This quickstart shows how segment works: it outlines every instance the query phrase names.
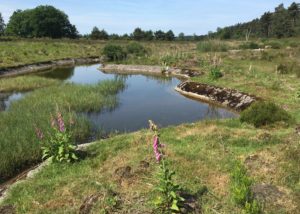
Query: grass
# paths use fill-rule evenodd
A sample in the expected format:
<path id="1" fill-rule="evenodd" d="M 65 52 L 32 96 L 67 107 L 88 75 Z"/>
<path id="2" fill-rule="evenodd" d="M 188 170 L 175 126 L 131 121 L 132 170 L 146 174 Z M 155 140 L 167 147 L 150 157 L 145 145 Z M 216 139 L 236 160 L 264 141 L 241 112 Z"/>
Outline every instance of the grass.
<path id="1" fill-rule="evenodd" d="M 5 93 L 17 91 L 19 92 L 28 91 L 35 89 L 51 86 L 53 86 L 61 84 L 61 81 L 53 79 L 46 78 L 35 76 L 18 76 L 20 77 L 10 78 L 5 78 L 0 79 L 0 93 Z"/>
<path id="2" fill-rule="evenodd" d="M 21 65 L 34 63 L 46 61 L 67 58 L 74 58 L 94 56 L 100 56 L 103 42 L 99 41 L 98 42 L 94 42 L 75 40 L 47 40 L 30 40 L 4 41 L 0 41 L 0 68 L 4 67 L 8 67 Z"/>
<path id="3" fill-rule="evenodd" d="M 0 181 L 14 175 L 22 169 L 40 161 L 41 155 L 40 146 L 35 135 L 35 126 L 41 128 L 46 134 L 50 127 L 50 113 L 54 114 L 57 107 L 67 116 L 69 112 L 77 118 L 77 123 L 73 135 L 74 139 L 81 141 L 85 140 L 90 134 L 90 130 L 88 122 L 80 116 L 76 116 L 76 112 L 80 113 L 82 112 L 99 111 L 105 108 L 114 108 L 117 104 L 117 100 L 116 95 L 118 91 L 123 89 L 124 85 L 122 81 L 117 80 L 115 81 L 105 81 L 96 85 L 90 86 L 86 85 L 64 84 L 57 86 L 53 86 L 45 88 L 32 92 L 23 99 L 13 103 L 9 111 L 0 113 L 0 149 Z"/>
<path id="4" fill-rule="evenodd" d="M 245 169 L 245 180 L 251 179 L 254 184 L 271 184 L 281 191 L 282 197 L 267 202 L 262 207 L 266 213 L 295 213 L 299 210 L 300 198 L 299 178 L 300 173 L 299 147 L 300 137 L 295 133 L 295 124 L 287 126 L 279 124 L 258 128 L 241 122 L 237 119 L 208 121 L 165 128 L 161 130 L 161 142 L 167 144 L 166 153 L 173 169 L 177 172 L 174 180 L 193 194 L 206 186 L 209 191 L 196 200 L 204 213 L 241 213 L 244 208 L 234 203 L 230 180 L 234 163 L 240 162 Z M 18 213 L 77 213 L 87 197 L 99 193 L 99 198 L 92 208 L 93 213 L 114 212 L 148 213 L 154 210 L 153 200 L 155 193 L 154 188 L 157 183 L 155 177 L 156 167 L 151 146 L 151 133 L 145 130 L 134 133 L 121 135 L 100 141 L 86 149 L 87 157 L 76 164 L 51 165 L 42 170 L 37 176 L 18 185 L 13 189 L 3 204 L 14 205 Z M 191 78 L 192 80 L 228 88 L 232 88 L 258 96 L 264 100 L 273 102 L 288 112 L 293 118 L 296 124 L 300 123 L 299 75 L 300 55 L 299 37 L 279 40 L 252 40 L 262 47 L 268 45 L 272 47 L 263 51 L 249 50 L 236 50 L 244 41 L 227 41 L 225 45 L 229 47 L 228 52 L 205 52 L 197 50 L 197 42 L 142 42 L 148 53 L 144 56 L 130 56 L 125 60 L 117 63 L 159 65 L 165 65 L 202 71 L 204 75 Z M 8 164 L 7 172 L 17 166 L 9 162 L 19 155 L 25 159 L 38 151 L 38 145 L 32 144 L 34 137 L 32 124 L 39 118 L 43 118 L 39 126 L 48 127 L 49 112 L 54 112 L 56 101 L 66 113 L 71 105 L 71 112 L 95 111 L 115 103 L 114 93 L 102 104 L 102 92 L 98 92 L 98 86 L 91 87 L 71 85 L 55 85 L 48 88 L 38 90 L 28 95 L 29 97 L 14 104 L 9 112 L 0 114 L 0 139 L 10 138 L 4 143 L 0 142 L 0 163 Z M 128 179 L 116 175 L 115 170 L 127 166 L 132 167 L 132 176 Z M 79 138 L 89 132 L 87 124 L 83 121 L 75 132 Z M 211 66 L 217 66 L 224 76 L 217 79 L 210 78 Z M 281 64 L 294 68 L 282 74 L 275 69 Z M 150 163 L 149 169 L 141 167 L 141 160 Z M 94 46 L 100 50 L 104 44 L 96 42 Z M 117 41 L 116 44 L 126 47 L 126 42 Z M 87 42 L 81 42 L 81 46 L 92 45 Z M 35 56 L 22 62 L 36 60 Z M 40 116 L 35 113 L 45 108 Z M 31 143 L 23 143 L 22 137 Z M 14 62 L 4 61 L 8 65 Z M 6 148 L 2 145 L 12 145 Z M 3 149 L 8 153 L 1 153 Z"/>
<path id="5" fill-rule="evenodd" d="M 106 210 L 122 212 L 127 211 L 134 213 L 149 213 L 155 209 L 153 202 L 155 195 L 154 189 L 158 182 L 155 175 L 157 168 L 152 149 L 152 133 L 143 130 L 135 133 L 117 136 L 106 140 L 102 140 L 86 149 L 87 157 L 78 163 L 74 164 L 52 165 L 48 166 L 34 178 L 17 185 L 10 193 L 4 204 L 14 204 L 17 209 L 18 213 L 76 213 L 87 197 L 98 193 L 102 194 L 93 206 L 93 214 Z M 219 121 L 209 121 L 166 128 L 161 130 L 161 141 L 166 144 L 166 154 L 171 162 L 170 167 L 176 171 L 175 179 L 177 183 L 186 188 L 189 192 L 194 193 L 206 186 L 209 192 L 197 199 L 204 213 L 240 213 L 242 208 L 233 202 L 231 196 L 230 176 L 232 171 L 232 164 L 238 160 L 243 162 L 248 155 L 264 150 L 273 150 L 281 153 L 279 144 L 266 144 L 260 143 L 256 136 L 264 133 L 265 131 L 241 124 L 235 119 Z M 130 177 L 121 177 L 116 174 L 116 170 L 127 166 L 132 168 Z M 242 136 L 253 142 L 245 147 L 230 143 Z M 118 205 L 105 202 L 104 198 L 110 197 L 108 192 L 113 192 L 118 199 Z M 142 161 L 150 163 L 149 168 L 145 168 L 140 165 Z M 289 194 L 287 198 L 296 203 L 294 194 Z M 273 179 L 274 184 L 282 185 L 280 178 Z M 278 138 L 283 142 L 289 134 L 283 134 Z M 290 211 L 288 206 L 283 208 Z M 276 213 L 276 206 L 272 210 Z M 276 170 L 282 171 L 283 167 Z"/>

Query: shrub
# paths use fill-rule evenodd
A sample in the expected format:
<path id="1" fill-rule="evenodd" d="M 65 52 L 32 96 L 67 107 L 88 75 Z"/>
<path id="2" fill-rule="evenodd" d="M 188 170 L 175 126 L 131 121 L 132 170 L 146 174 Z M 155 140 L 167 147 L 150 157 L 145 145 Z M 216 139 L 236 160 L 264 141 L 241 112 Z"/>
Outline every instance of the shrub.
<path id="1" fill-rule="evenodd" d="M 218 41 L 214 40 L 210 40 L 208 41 L 203 41 L 199 43 L 198 43 L 197 47 L 198 51 L 203 52 L 225 52 L 229 49 L 227 45 L 225 43 Z"/>
<path id="2" fill-rule="evenodd" d="M 127 53 L 126 52 L 121 46 L 112 44 L 108 44 L 104 47 L 103 52 L 103 54 L 106 56 L 109 61 L 117 61 L 125 59 L 127 57 Z"/>
<path id="3" fill-rule="evenodd" d="M 137 56 L 144 56 L 147 52 L 146 48 L 142 45 L 141 44 L 136 42 L 133 42 L 128 45 L 127 46 L 127 53 L 130 54 Z"/>
<path id="4" fill-rule="evenodd" d="M 215 68 L 211 68 L 209 75 L 209 77 L 213 80 L 215 80 L 221 78 L 223 75 L 219 68 L 217 67 L 213 67 Z"/>
<path id="5" fill-rule="evenodd" d="M 257 43 L 253 42 L 248 42 L 241 44 L 239 47 L 239 49 L 259 49 L 260 47 Z"/>
<path id="6" fill-rule="evenodd" d="M 282 121 L 285 122 L 290 123 L 292 119 L 290 115 L 283 109 L 279 107 L 275 104 L 271 102 L 265 102 L 261 101 L 253 104 L 247 109 L 242 112 L 240 118 L 241 122 L 244 122 L 252 124 L 256 127 L 259 127 L 272 124 L 276 122 Z"/>

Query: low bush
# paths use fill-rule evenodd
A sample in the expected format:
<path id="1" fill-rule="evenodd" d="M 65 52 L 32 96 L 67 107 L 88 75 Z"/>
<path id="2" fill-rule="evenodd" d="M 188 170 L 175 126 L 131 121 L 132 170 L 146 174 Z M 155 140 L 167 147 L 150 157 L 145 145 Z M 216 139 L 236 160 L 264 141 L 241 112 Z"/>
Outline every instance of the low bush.
<path id="1" fill-rule="evenodd" d="M 260 48 L 259 44 L 258 44 L 254 42 L 248 42 L 241 44 L 239 47 L 239 49 L 259 49 Z"/>
<path id="2" fill-rule="evenodd" d="M 145 55 L 147 52 L 146 48 L 142 45 L 141 44 L 136 42 L 131 42 L 133 43 L 128 44 L 126 48 L 127 48 L 127 53 L 130 54 L 134 55 L 135 56 L 145 56 Z"/>
<path id="3" fill-rule="evenodd" d="M 108 44 L 104 47 L 103 51 L 103 55 L 110 61 L 118 61 L 126 59 L 127 55 L 126 51 L 124 50 L 122 46 L 112 44 Z"/>
<path id="4" fill-rule="evenodd" d="M 223 42 L 214 40 L 210 40 L 208 41 L 203 41 L 198 43 L 197 47 L 198 51 L 203 52 L 224 52 L 228 51 L 229 47 Z"/>
<path id="5" fill-rule="evenodd" d="M 219 68 L 217 67 L 213 67 L 215 68 L 211 68 L 209 75 L 210 79 L 215 80 L 216 80 L 222 77 L 223 75 Z"/>
<path id="6" fill-rule="evenodd" d="M 291 116 L 283 109 L 271 102 L 266 102 L 260 101 L 253 104 L 247 109 L 242 112 L 240 118 L 241 122 L 245 122 L 251 124 L 252 124 L 256 127 L 259 127 L 272 124 L 278 122 L 282 121 L 288 123 L 290 123 L 292 120 Z"/>

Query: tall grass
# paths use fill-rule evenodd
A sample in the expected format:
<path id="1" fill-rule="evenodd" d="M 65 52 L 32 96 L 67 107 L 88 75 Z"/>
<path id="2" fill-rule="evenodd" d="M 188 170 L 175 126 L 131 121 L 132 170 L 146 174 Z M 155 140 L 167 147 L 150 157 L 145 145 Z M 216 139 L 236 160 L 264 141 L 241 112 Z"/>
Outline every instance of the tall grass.
<path id="1" fill-rule="evenodd" d="M 23 99 L 12 104 L 9 111 L 0 113 L 0 181 L 12 176 L 24 168 L 29 166 L 40 160 L 41 156 L 40 146 L 35 135 L 35 127 L 39 127 L 47 133 L 50 129 L 50 117 L 51 113 L 55 113 L 57 106 L 65 116 L 70 115 L 75 116 L 76 125 L 73 134 L 73 139 L 79 141 L 85 139 L 90 134 L 90 127 L 88 122 L 84 117 L 76 116 L 76 112 L 99 111 L 105 108 L 113 108 L 118 104 L 116 94 L 124 88 L 124 82 L 120 80 L 105 81 L 95 85 L 86 85 L 64 84 L 60 86 L 51 87 L 38 90 L 28 95 Z"/>
<path id="2" fill-rule="evenodd" d="M 203 41 L 198 43 L 197 47 L 198 51 L 203 52 L 224 52 L 228 51 L 229 47 L 226 43 L 220 41 L 214 40 L 210 40 L 206 41 Z"/>
<path id="3" fill-rule="evenodd" d="M 53 79 L 40 77 L 36 76 L 18 76 L 20 77 L 10 78 L 0 79 L 0 93 L 3 92 L 24 91 L 28 91 L 34 89 L 46 87 L 48 86 L 61 84 L 61 81 Z"/>

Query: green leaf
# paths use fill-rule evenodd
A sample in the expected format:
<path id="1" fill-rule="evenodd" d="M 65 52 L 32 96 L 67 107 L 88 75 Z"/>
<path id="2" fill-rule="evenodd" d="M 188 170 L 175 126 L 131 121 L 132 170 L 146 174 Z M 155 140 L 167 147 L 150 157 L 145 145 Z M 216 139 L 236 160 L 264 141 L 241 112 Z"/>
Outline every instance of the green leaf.
<path id="1" fill-rule="evenodd" d="M 179 201 L 175 200 L 174 200 L 171 207 L 171 210 L 180 211 L 178 206 L 177 203 Z"/>

